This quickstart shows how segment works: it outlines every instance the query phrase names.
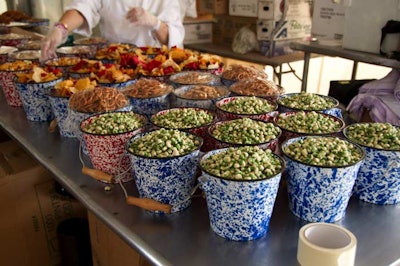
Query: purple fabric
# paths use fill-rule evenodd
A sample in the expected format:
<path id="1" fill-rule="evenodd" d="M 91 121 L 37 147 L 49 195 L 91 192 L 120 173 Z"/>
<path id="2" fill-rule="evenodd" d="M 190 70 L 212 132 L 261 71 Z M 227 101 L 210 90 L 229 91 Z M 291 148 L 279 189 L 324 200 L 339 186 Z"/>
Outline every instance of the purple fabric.
<path id="1" fill-rule="evenodd" d="M 398 70 L 394 69 L 392 71 L 387 74 L 384 78 L 366 83 L 362 86 L 359 89 L 359 93 L 365 93 L 377 95 L 386 94 L 393 94 L 396 86 L 400 78 L 400 73 Z"/>
<path id="2" fill-rule="evenodd" d="M 360 87 L 358 95 L 354 97 L 347 107 L 347 111 L 348 111 L 357 115 L 358 120 L 359 122 L 365 109 L 368 109 L 371 119 L 376 122 L 388 122 L 395 125 L 400 125 L 400 74 L 399 70 L 393 69 L 388 75 L 381 79 L 369 82 Z"/>
<path id="3" fill-rule="evenodd" d="M 355 97 L 352 100 L 347 107 L 347 111 L 356 114 L 359 122 L 365 109 L 369 109 L 369 114 L 372 120 L 376 122 L 388 122 L 394 125 L 400 126 L 400 118 L 399 120 L 400 113 L 396 113 L 385 103 L 385 99 L 383 100 L 380 98 L 386 98 L 381 96 L 368 94 L 364 93 L 365 94 L 359 94 Z M 397 102 L 397 106 L 399 106 L 400 102 Z"/>
<path id="4" fill-rule="evenodd" d="M 399 78 L 395 86 L 394 91 L 394 95 L 396 100 L 400 101 L 400 78 Z"/>

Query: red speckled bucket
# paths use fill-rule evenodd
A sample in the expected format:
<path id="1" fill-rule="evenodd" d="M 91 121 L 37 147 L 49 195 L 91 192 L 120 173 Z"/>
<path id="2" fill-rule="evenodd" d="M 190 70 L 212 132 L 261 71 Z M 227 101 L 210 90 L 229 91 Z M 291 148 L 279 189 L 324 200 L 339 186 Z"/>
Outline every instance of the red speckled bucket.
<path id="1" fill-rule="evenodd" d="M 118 176 L 122 182 L 126 182 L 132 180 L 133 177 L 130 170 L 130 160 L 128 156 L 124 156 L 126 142 L 135 135 L 143 132 L 146 124 L 147 124 L 147 117 L 131 112 L 125 112 L 130 113 L 138 119 L 143 121 L 143 126 L 123 133 L 107 134 L 97 134 L 85 132 L 83 129 L 97 118 L 108 113 L 103 113 L 92 115 L 81 122 L 80 126 L 90 159 L 94 168 L 113 176 Z"/>

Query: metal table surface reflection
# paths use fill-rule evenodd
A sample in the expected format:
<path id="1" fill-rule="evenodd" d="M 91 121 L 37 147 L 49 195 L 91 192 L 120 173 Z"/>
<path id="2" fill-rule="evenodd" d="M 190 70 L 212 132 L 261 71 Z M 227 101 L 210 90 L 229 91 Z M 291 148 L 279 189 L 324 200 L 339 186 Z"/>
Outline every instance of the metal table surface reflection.
<path id="1" fill-rule="evenodd" d="M 296 255 L 299 229 L 307 223 L 294 216 L 289 210 L 286 188 L 282 182 L 276 201 L 268 233 L 260 239 L 247 242 L 238 242 L 226 240 L 216 235 L 210 228 L 205 198 L 200 197 L 194 198 L 191 206 L 183 212 L 169 215 L 156 215 L 125 203 L 122 189 L 116 184 L 110 192 L 104 192 L 104 184 L 81 174 L 81 163 L 78 156 L 79 142 L 75 139 L 62 138 L 57 132 L 49 133 L 47 122 L 32 122 L 27 120 L 23 109 L 8 106 L 2 94 L 0 94 L 0 123 L 2 128 L 55 176 L 56 180 L 60 183 L 92 212 L 126 242 L 156 265 L 275 265 L 297 265 Z M 351 197 L 345 218 L 336 223 L 345 227 L 354 233 L 358 241 L 355 265 L 369 266 L 389 265 L 400 258 L 400 205 L 380 206 L 366 203 Z M 130 182 L 125 184 L 129 194 L 138 196 L 134 183 Z"/>

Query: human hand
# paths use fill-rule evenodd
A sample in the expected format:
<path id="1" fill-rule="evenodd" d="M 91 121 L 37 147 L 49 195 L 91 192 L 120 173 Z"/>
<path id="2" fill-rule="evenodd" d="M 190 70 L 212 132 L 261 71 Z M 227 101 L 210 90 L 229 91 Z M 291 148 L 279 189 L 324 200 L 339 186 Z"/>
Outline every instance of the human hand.
<path id="1" fill-rule="evenodd" d="M 41 51 L 40 61 L 42 61 L 42 62 L 51 58 L 56 57 L 56 53 L 55 52 L 57 47 L 61 44 L 66 41 L 68 34 L 68 30 L 64 28 L 55 25 L 49 32 L 45 38 L 44 39 L 42 44 Z"/>
<path id="2" fill-rule="evenodd" d="M 150 13 L 146 10 L 140 7 L 135 7 L 128 11 L 126 17 L 133 25 L 138 26 L 149 26 L 155 29 L 157 28 L 160 22 L 158 18 Z"/>

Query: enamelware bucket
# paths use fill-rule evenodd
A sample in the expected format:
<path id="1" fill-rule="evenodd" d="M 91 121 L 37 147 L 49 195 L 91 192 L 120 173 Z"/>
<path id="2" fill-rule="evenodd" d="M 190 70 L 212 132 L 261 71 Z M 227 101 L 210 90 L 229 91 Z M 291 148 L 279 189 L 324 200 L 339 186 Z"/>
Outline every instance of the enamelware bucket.
<path id="1" fill-rule="evenodd" d="M 289 207 L 293 214 L 302 219 L 311 222 L 335 222 L 343 218 L 347 207 L 358 172 L 365 156 L 365 154 L 361 147 L 353 144 L 360 155 L 361 159 L 354 163 L 342 166 L 318 166 L 302 162 L 288 155 L 286 149 L 290 145 L 305 140 L 305 138 L 322 138 L 331 139 L 334 137 L 312 136 L 304 136 L 288 139 L 283 142 L 281 149 L 287 165 L 286 171 L 287 175 L 287 184 L 289 200 Z"/>
<path id="2" fill-rule="evenodd" d="M 75 137 L 74 134 L 66 124 L 66 120 L 68 116 L 68 107 L 69 97 L 59 96 L 54 95 L 51 91 L 50 91 L 48 95 L 52 110 L 56 120 L 60 135 L 64 137 Z"/>
<path id="3" fill-rule="evenodd" d="M 395 204 L 400 203 L 400 149 L 393 149 L 379 148 L 368 146 L 362 143 L 360 139 L 354 138 L 349 135 L 349 129 L 353 126 L 359 126 L 377 124 L 381 123 L 357 123 L 348 126 L 344 129 L 343 133 L 346 138 L 360 145 L 365 150 L 366 154 L 364 162 L 361 166 L 354 186 L 353 192 L 355 196 L 362 200 L 370 203 L 382 205 L 389 204 Z M 397 142 L 400 137 L 399 133 L 397 133 Z M 400 132 L 398 127 L 392 126 L 393 128 L 397 128 L 397 132 Z"/>
<path id="4" fill-rule="evenodd" d="M 17 71 L 0 71 L 0 85 L 2 88 L 7 102 L 10 106 L 17 107 L 22 107 L 22 101 L 19 93 L 15 83 L 14 79 L 17 73 L 27 73 L 31 70 L 22 71 L 21 70 Z"/>
<path id="5" fill-rule="evenodd" d="M 202 175 L 198 178 L 201 188 L 205 192 L 211 228 L 217 235 L 230 240 L 242 241 L 253 240 L 261 237 L 267 233 L 281 177 L 284 166 L 283 160 L 279 157 L 282 167 L 282 171 L 273 176 L 255 180 L 247 180 L 225 179 L 209 173 L 202 168 Z M 201 159 L 201 162 L 213 155 L 224 152 L 230 148 L 222 148 L 224 149 L 213 150 L 206 153 Z"/>
<path id="6" fill-rule="evenodd" d="M 183 155 L 173 156 L 164 158 L 146 157 L 134 154 L 128 148 L 136 139 L 141 138 L 153 131 L 134 135 L 127 143 L 127 148 L 129 155 L 136 185 L 141 198 L 149 198 L 172 206 L 171 213 L 179 212 L 189 207 L 191 203 L 191 196 L 192 192 L 195 187 L 197 164 L 198 164 L 201 143 L 195 150 Z M 184 133 L 192 135 L 202 143 L 202 139 L 192 133 Z"/>
<path id="7" fill-rule="evenodd" d="M 46 82 L 36 83 L 21 83 L 17 82 L 15 83 L 21 98 L 26 115 L 27 119 L 31 121 L 51 121 L 54 117 L 50 103 L 49 98 L 48 100 L 47 90 L 63 79 L 59 78 L 54 80 Z"/>
<path id="8" fill-rule="evenodd" d="M 147 123 L 147 118 L 133 112 L 111 112 L 109 113 L 103 113 L 90 116 L 81 122 L 80 126 L 89 156 L 94 168 L 110 175 L 116 177 L 115 181 L 127 182 L 133 179 L 130 169 L 130 162 L 129 157 L 125 155 L 125 144 L 131 137 L 144 131 L 144 128 Z M 95 120 L 104 115 L 116 114 L 117 113 L 123 113 L 134 116 L 136 120 L 141 121 L 141 126 L 137 128 L 119 133 L 108 133 L 110 134 L 92 133 L 87 132 L 83 130 Z"/>

